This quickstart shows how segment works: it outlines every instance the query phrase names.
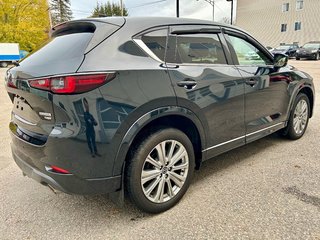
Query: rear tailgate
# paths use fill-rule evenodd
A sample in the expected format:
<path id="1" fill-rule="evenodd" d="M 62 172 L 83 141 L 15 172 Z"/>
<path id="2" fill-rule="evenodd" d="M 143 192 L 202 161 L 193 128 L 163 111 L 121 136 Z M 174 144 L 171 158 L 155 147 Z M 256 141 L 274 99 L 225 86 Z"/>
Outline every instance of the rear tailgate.
<path id="1" fill-rule="evenodd" d="M 41 79 L 57 75 L 70 74 L 76 73 L 84 59 L 86 53 L 90 51 L 101 42 L 120 28 L 124 23 L 124 19 L 120 18 L 115 22 L 109 23 L 96 20 L 81 20 L 68 22 L 57 26 L 53 29 L 52 38 L 48 43 L 37 51 L 26 58 L 17 66 L 8 70 L 6 76 L 6 88 L 11 99 L 14 105 L 12 112 L 12 121 L 10 124 L 10 128 L 13 133 L 21 139 L 30 143 L 37 145 L 43 145 L 57 122 L 56 118 L 62 118 L 64 122 L 69 122 L 68 116 L 64 114 L 63 107 L 52 104 L 54 95 L 52 92 L 30 87 L 30 80 Z"/>

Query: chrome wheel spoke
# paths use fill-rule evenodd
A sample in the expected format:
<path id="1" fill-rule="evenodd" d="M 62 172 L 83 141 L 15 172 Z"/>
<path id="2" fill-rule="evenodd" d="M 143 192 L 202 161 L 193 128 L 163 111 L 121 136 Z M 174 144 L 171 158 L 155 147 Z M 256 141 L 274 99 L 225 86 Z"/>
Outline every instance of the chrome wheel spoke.
<path id="1" fill-rule="evenodd" d="M 299 134 L 300 133 L 303 131 L 304 127 L 304 125 L 302 121 L 300 121 L 300 125 L 299 132 L 300 130 Z"/>
<path id="2" fill-rule="evenodd" d="M 166 180 L 168 191 L 168 195 L 171 199 L 174 195 L 173 188 L 171 182 L 169 178 L 166 179 Z"/>
<path id="3" fill-rule="evenodd" d="M 145 194 L 148 196 L 150 196 L 151 192 L 155 189 L 161 180 L 161 178 L 158 178 L 154 180 L 145 190 Z"/>
<path id="4" fill-rule="evenodd" d="M 301 105 L 301 113 L 303 113 L 307 111 L 307 105 L 305 101 L 303 101 Z"/>
<path id="5" fill-rule="evenodd" d="M 168 159 L 170 162 L 175 148 L 176 146 L 176 141 L 172 140 L 174 141 L 171 141 L 171 145 L 168 155 Z"/>
<path id="6" fill-rule="evenodd" d="M 174 165 L 186 155 L 187 155 L 187 153 L 185 149 L 186 148 L 182 148 L 180 147 L 177 153 L 174 154 L 170 161 L 168 166 L 171 167 Z"/>
<path id="7" fill-rule="evenodd" d="M 158 157 L 158 161 L 163 165 L 165 165 L 165 154 L 164 147 L 165 143 L 163 142 L 159 144 L 158 144 L 155 149 L 157 150 Z"/>
<path id="8" fill-rule="evenodd" d="M 299 128 L 300 122 L 301 121 L 297 120 L 294 125 L 295 132 L 298 133 L 299 132 Z"/>
<path id="9" fill-rule="evenodd" d="M 145 171 L 147 170 L 143 170 L 142 173 L 141 180 L 142 184 L 143 184 L 151 180 L 156 178 L 160 175 L 161 171 L 159 170 L 151 170 Z"/>
<path id="10" fill-rule="evenodd" d="M 185 177 L 178 174 L 174 172 L 170 172 L 169 175 L 170 179 L 180 188 L 182 187 L 184 183 Z"/>
<path id="11" fill-rule="evenodd" d="M 180 164 L 176 166 L 174 166 L 172 167 L 172 171 L 180 170 L 184 170 L 184 169 L 188 168 L 188 163 L 186 162 L 187 163 Z"/>
<path id="12" fill-rule="evenodd" d="M 154 159 L 149 155 L 146 160 L 146 162 L 148 162 L 158 169 L 162 168 L 161 167 L 161 163 L 158 161 Z"/>
<path id="13" fill-rule="evenodd" d="M 161 202 L 163 201 L 164 189 L 165 181 L 162 177 L 161 179 L 158 186 L 155 197 L 155 201 L 157 202 Z"/>

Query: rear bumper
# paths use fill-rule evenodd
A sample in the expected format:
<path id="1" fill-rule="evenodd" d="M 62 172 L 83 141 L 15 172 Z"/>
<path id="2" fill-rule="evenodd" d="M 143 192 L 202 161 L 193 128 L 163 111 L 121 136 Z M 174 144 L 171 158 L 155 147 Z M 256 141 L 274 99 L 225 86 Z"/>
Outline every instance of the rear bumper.
<path id="1" fill-rule="evenodd" d="M 65 174 L 51 173 L 46 171 L 42 171 L 33 166 L 32 166 L 22 159 L 16 154 L 12 152 L 13 157 L 16 163 L 20 168 L 24 174 L 40 183 L 44 185 L 49 185 L 55 189 L 66 193 L 73 194 L 101 194 L 114 192 L 120 189 L 121 185 L 121 176 L 93 179 L 82 179 L 72 174 Z"/>

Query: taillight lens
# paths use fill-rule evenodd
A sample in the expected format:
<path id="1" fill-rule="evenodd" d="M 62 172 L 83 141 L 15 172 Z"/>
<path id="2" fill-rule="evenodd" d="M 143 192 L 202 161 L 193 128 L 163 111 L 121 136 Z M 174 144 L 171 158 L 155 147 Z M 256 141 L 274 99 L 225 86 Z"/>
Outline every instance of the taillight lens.
<path id="1" fill-rule="evenodd" d="M 72 94 L 83 93 L 92 90 L 101 86 L 115 77 L 115 73 L 110 73 L 106 74 L 82 75 L 75 75 L 58 77 L 54 77 L 34 80 L 30 80 L 29 83 L 31 87 L 59 94 Z"/>
<path id="2" fill-rule="evenodd" d="M 50 80 L 48 77 L 47 79 L 43 79 L 33 80 L 29 82 L 31 87 L 39 89 L 46 90 L 50 91 Z"/>

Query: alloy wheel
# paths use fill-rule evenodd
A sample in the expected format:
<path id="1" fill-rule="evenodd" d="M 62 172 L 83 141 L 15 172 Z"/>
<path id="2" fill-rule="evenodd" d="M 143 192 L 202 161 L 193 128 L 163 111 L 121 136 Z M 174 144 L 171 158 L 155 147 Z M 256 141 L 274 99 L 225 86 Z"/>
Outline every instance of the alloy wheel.
<path id="1" fill-rule="evenodd" d="M 297 134 L 301 134 L 305 129 L 307 124 L 308 116 L 308 106 L 307 102 L 303 99 L 301 99 L 297 104 L 294 113 L 293 120 L 293 124 L 294 130 L 296 133 Z"/>
<path id="2" fill-rule="evenodd" d="M 189 158 L 187 150 L 180 142 L 173 140 L 165 140 L 154 147 L 145 160 L 142 168 L 141 177 L 141 186 L 145 197 L 154 203 L 164 203 L 175 197 L 184 185 L 188 175 L 189 163 Z"/>

